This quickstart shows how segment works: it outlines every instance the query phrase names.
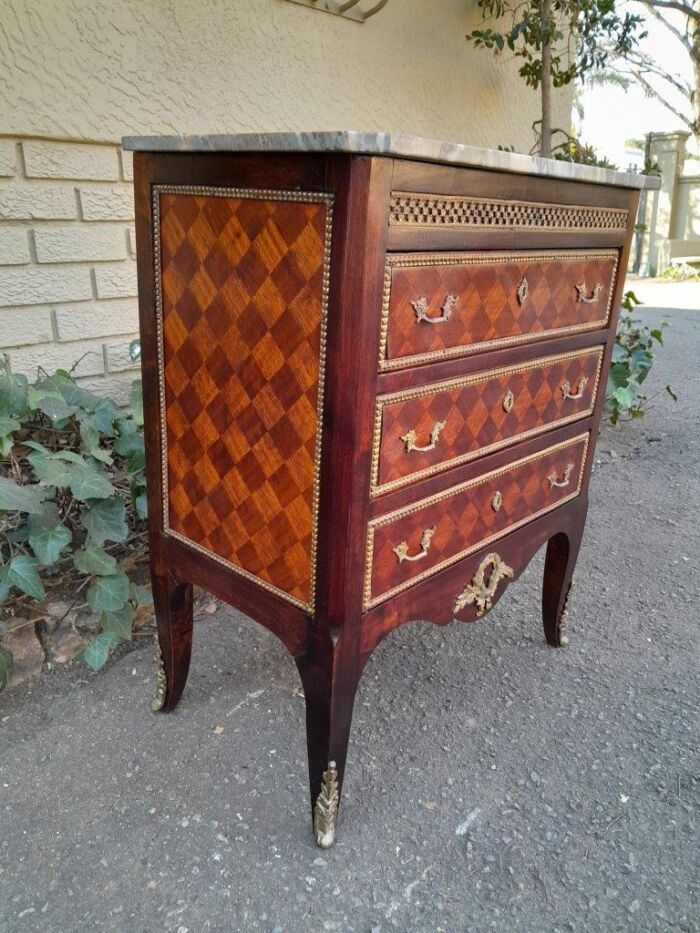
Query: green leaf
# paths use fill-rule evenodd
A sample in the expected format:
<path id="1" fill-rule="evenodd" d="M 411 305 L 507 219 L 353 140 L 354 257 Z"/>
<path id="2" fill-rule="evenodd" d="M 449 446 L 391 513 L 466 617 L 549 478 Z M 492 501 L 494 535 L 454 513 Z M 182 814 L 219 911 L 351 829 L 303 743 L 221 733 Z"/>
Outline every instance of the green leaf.
<path id="1" fill-rule="evenodd" d="M 121 609 L 126 603 L 129 597 L 129 581 L 127 575 L 120 569 L 114 574 L 96 577 L 86 593 L 86 599 L 89 606 L 96 612 L 113 611 Z"/>
<path id="2" fill-rule="evenodd" d="M 9 373 L 5 370 L 0 369 L 0 414 L 8 416 L 14 415 L 21 417 L 27 412 L 27 403 L 28 381 L 25 375 Z"/>
<path id="3" fill-rule="evenodd" d="M 21 425 L 20 421 L 14 418 L 4 415 L 0 415 L 0 435 L 9 435 L 20 429 Z"/>
<path id="4" fill-rule="evenodd" d="M 86 662 L 92 670 L 96 671 L 103 667 L 107 660 L 111 651 L 118 644 L 118 636 L 112 631 L 103 631 L 94 638 L 77 656 Z"/>
<path id="5" fill-rule="evenodd" d="M 136 452 L 144 452 L 144 441 L 142 436 L 134 431 L 129 433 L 120 434 L 115 440 L 113 445 L 115 452 L 122 456 L 128 456 Z"/>
<path id="6" fill-rule="evenodd" d="M 12 670 L 13 660 L 11 652 L 1 645 L 0 646 L 0 693 L 4 691 L 8 686 Z"/>
<path id="7" fill-rule="evenodd" d="M 114 611 L 106 611 L 102 614 L 101 623 L 103 630 L 114 632 L 121 641 L 130 641 L 132 637 L 132 623 L 135 613 L 135 609 L 128 601 L 121 609 Z"/>
<path id="8" fill-rule="evenodd" d="M 6 578 L 6 585 L 14 587 L 36 599 L 42 599 L 46 596 L 38 571 L 38 561 L 33 557 L 23 554 L 18 554 L 10 561 Z"/>
<path id="9" fill-rule="evenodd" d="M 0 605 L 6 601 L 10 592 L 10 588 L 6 581 L 9 567 L 6 563 L 5 565 L 0 565 Z M 0 620 L 0 627 L 3 626 L 2 620 Z M 0 629 L 0 636 L 2 635 L 2 631 Z"/>
<path id="10" fill-rule="evenodd" d="M 145 492 L 138 495 L 134 500 L 134 507 L 138 517 L 144 521 L 148 516 L 147 496 Z"/>
<path id="11" fill-rule="evenodd" d="M 94 574 L 102 576 L 113 574 L 117 568 L 117 563 L 115 558 L 104 551 L 101 547 L 93 546 L 86 547 L 88 548 L 78 550 L 73 554 L 74 565 L 80 572 L 88 574 Z"/>
<path id="12" fill-rule="evenodd" d="M 106 541 L 120 542 L 126 539 L 128 533 L 128 529 L 125 519 L 125 504 L 123 500 L 115 497 L 92 503 L 85 509 L 81 510 L 81 520 L 88 533 L 90 543 L 100 546 Z"/>
<path id="13" fill-rule="evenodd" d="M 628 408 L 632 406 L 635 398 L 635 394 L 632 388 L 628 386 L 620 386 L 615 390 L 614 397 L 617 402 L 624 407 Z"/>
<path id="14" fill-rule="evenodd" d="M 0 476 L 0 510 L 11 511 L 18 511 L 28 513 L 39 513 L 43 511 L 42 501 L 47 496 L 47 491 L 34 484 L 25 486 L 18 485 L 12 478 Z"/>
<path id="15" fill-rule="evenodd" d="M 0 459 L 9 459 L 12 450 L 14 445 L 13 435 L 9 434 L 8 435 L 0 436 Z"/>
<path id="16" fill-rule="evenodd" d="M 28 392 L 28 401 L 30 408 L 40 410 L 50 418 L 54 422 L 63 420 L 75 414 L 76 409 L 66 403 L 61 393 L 57 390 L 48 388 L 44 388 L 41 386 L 30 386 Z"/>
<path id="17" fill-rule="evenodd" d="M 133 412 L 134 423 L 138 426 L 143 426 L 144 422 L 143 411 L 143 392 L 141 379 L 132 382 L 130 394 L 130 405 Z"/>
<path id="18" fill-rule="evenodd" d="M 673 389 L 670 385 L 666 385 L 665 390 L 673 400 L 677 402 L 678 398 L 677 395 Z"/>
<path id="19" fill-rule="evenodd" d="M 137 606 L 142 606 L 151 605 L 153 602 L 152 592 L 149 587 L 131 582 L 130 585 L 130 599 L 136 602 Z"/>
<path id="20" fill-rule="evenodd" d="M 99 431 L 103 434 L 109 436 L 114 436 L 114 423 L 121 417 L 122 413 L 113 401 L 107 397 L 99 401 L 93 412 L 93 422 Z"/>
<path id="21" fill-rule="evenodd" d="M 60 524 L 52 529 L 47 529 L 35 532 L 30 532 L 28 539 L 29 544 L 38 560 L 45 566 L 51 566 L 57 561 L 61 553 L 72 541 L 72 534 L 69 528 L 62 524 Z"/>
<path id="22" fill-rule="evenodd" d="M 628 365 L 625 363 L 616 363 L 611 367 L 609 375 L 609 380 L 614 387 L 625 386 L 628 384 L 631 374 Z"/>
<path id="23" fill-rule="evenodd" d="M 115 493 L 115 488 L 106 476 L 92 469 L 86 465 L 83 469 L 76 465 L 72 471 L 70 486 L 72 492 L 76 499 L 83 501 L 91 499 L 106 499 Z"/>
<path id="24" fill-rule="evenodd" d="M 38 481 L 45 485 L 63 488 L 70 484 L 73 474 L 73 469 L 57 457 L 47 456 L 37 450 L 28 455 L 27 459 L 31 465 Z"/>

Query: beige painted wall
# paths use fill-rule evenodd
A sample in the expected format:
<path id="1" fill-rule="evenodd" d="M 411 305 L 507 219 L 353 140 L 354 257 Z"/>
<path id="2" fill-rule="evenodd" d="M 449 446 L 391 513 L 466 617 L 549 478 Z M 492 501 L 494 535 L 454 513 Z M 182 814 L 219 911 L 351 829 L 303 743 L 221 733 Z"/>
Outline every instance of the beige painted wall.
<path id="1" fill-rule="evenodd" d="M 532 142 L 531 124 L 538 112 L 538 96 L 518 79 L 513 65 L 469 46 L 463 36 L 479 19 L 472 0 L 390 0 L 385 9 L 362 25 L 282 0 L 89 0 L 0 0 L 0 338 L 16 368 L 30 372 L 40 360 L 65 362 L 84 348 L 93 362 L 84 378 L 105 380 L 105 387 L 118 392 L 128 378 L 123 351 L 135 329 L 133 257 L 129 235 L 131 211 L 128 163 L 123 164 L 114 145 L 123 134 L 353 128 L 432 136 L 481 145 L 506 144 L 527 152 Z M 569 127 L 571 98 L 567 91 L 556 94 L 555 125 Z M 66 147 L 28 137 L 71 142 Z"/>

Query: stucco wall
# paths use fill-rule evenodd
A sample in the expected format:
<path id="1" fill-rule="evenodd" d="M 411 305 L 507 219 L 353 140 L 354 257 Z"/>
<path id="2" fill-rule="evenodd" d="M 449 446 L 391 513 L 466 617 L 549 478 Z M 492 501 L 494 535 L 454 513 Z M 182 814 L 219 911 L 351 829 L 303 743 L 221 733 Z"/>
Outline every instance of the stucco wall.
<path id="1" fill-rule="evenodd" d="M 0 0 L 0 138 L 0 230 L 0 342 L 24 340 L 23 349 L 7 349 L 15 368 L 31 371 L 43 357 L 49 365 L 83 349 L 98 354 L 88 378 L 108 379 L 115 392 L 127 377 L 123 355 L 109 347 L 127 345 L 136 323 L 129 222 L 129 164 L 122 165 L 114 145 L 123 134 L 353 128 L 432 136 L 483 145 L 507 144 L 526 152 L 532 143 L 531 124 L 538 112 L 538 97 L 515 76 L 515 66 L 469 46 L 463 36 L 479 19 L 472 0 L 390 0 L 387 7 L 363 25 L 280 0 L 130 0 L 116 4 L 108 0 Z M 557 93 L 554 124 L 569 127 L 570 94 Z M 64 289 L 67 267 L 81 283 L 76 292 Z M 100 291 L 100 280 L 122 282 L 116 291 Z M 68 141 L 72 145 L 60 147 L 27 137 Z M 26 280 L 19 290 L 6 284 Z M 35 209 L 38 201 L 55 206 Z"/>

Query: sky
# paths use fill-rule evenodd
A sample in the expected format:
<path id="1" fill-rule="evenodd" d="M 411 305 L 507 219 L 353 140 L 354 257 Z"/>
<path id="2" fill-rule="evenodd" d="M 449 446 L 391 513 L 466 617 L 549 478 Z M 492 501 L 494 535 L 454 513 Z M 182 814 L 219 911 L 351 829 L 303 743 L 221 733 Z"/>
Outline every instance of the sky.
<path id="1" fill-rule="evenodd" d="M 584 88 L 580 96 L 584 111 L 583 121 L 576 119 L 582 139 L 589 143 L 621 168 L 626 168 L 630 157 L 625 154 L 625 139 L 642 138 L 650 131 L 666 132 L 685 129 L 680 120 L 655 99 L 646 97 L 644 91 L 636 85 L 627 90 L 611 85 Z M 689 58 L 676 38 L 652 17 L 648 15 L 646 25 L 649 35 L 640 45 L 668 73 L 680 73 L 687 81 L 692 77 Z M 618 5 L 621 11 L 628 10 L 633 13 L 644 13 L 642 4 L 632 2 Z M 682 30 L 684 19 L 681 13 L 665 11 L 673 23 Z"/>

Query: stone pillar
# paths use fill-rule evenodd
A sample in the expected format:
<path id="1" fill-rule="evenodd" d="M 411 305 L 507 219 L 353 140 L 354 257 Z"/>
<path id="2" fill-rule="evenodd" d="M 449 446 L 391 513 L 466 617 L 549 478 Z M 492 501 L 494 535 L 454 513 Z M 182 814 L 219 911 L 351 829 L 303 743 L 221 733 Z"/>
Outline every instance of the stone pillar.
<path id="1" fill-rule="evenodd" d="M 640 272 L 643 276 L 661 273 L 669 264 L 669 240 L 682 238 L 682 206 L 680 202 L 678 181 L 682 174 L 686 153 L 686 144 L 690 134 L 684 131 L 668 133 L 650 133 L 647 137 L 647 150 L 651 163 L 657 162 L 661 171 L 662 184 L 660 190 L 647 193 L 643 213 L 640 221 L 646 225 L 644 254 Z"/>

